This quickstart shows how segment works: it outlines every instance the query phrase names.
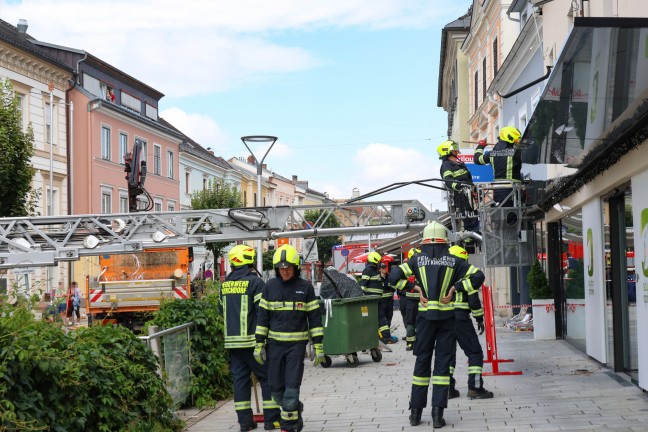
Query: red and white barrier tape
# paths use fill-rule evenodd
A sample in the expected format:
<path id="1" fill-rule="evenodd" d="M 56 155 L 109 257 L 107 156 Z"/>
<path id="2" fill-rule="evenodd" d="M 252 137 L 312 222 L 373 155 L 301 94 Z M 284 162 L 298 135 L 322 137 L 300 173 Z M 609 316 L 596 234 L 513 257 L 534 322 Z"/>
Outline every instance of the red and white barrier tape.
<path id="1" fill-rule="evenodd" d="M 555 306 L 552 302 L 551 304 L 539 304 L 535 305 L 531 304 L 515 305 L 508 305 L 494 306 L 494 308 L 517 308 L 540 307 L 544 307 L 548 313 L 551 310 L 556 311 Z M 571 303 L 566 305 L 571 311 L 575 312 L 577 306 L 585 307 L 585 304 L 579 304 Z"/>

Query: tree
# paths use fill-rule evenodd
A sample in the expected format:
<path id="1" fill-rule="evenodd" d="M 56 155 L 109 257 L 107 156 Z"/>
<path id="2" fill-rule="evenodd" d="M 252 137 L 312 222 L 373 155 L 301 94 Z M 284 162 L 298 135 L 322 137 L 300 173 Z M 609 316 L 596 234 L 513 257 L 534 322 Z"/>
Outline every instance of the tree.
<path id="1" fill-rule="evenodd" d="M 317 238 L 317 246 L 319 259 L 324 264 L 332 260 L 332 247 L 342 243 L 342 239 L 337 236 L 323 236 Z M 322 228 L 336 228 L 341 226 L 337 218 L 330 214 L 329 216 L 323 224 L 318 227 Z M 304 218 L 308 221 L 317 221 L 321 217 L 324 210 L 311 210 L 305 212 Z"/>
<path id="2" fill-rule="evenodd" d="M 40 195 L 33 190 L 32 181 L 34 170 L 30 163 L 34 152 L 34 143 L 33 131 L 30 124 L 26 132 L 22 131 L 22 116 L 18 106 L 18 101 L 8 78 L 0 82 L 0 156 L 0 206 L 0 217 L 10 217 L 35 215 L 36 201 Z"/>
<path id="3" fill-rule="evenodd" d="M 531 299 L 549 299 L 553 298 L 553 293 L 550 288 L 548 280 L 540 262 L 537 259 L 532 266 L 527 276 L 527 281 L 529 285 L 530 292 L 529 293 Z"/>
<path id="4" fill-rule="evenodd" d="M 196 210 L 203 209 L 224 209 L 241 207 L 242 203 L 239 191 L 233 185 L 225 184 L 222 180 L 218 182 L 210 181 L 207 187 L 199 191 L 193 193 L 191 202 L 192 208 Z M 223 249 L 229 245 L 229 242 L 215 242 L 206 245 L 207 249 L 212 252 L 215 260 L 222 255 Z"/>

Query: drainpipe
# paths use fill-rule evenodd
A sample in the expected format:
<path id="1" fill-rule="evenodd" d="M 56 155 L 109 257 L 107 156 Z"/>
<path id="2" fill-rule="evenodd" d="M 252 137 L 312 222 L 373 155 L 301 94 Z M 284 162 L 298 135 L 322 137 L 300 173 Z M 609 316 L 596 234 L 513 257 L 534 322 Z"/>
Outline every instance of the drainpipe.
<path id="1" fill-rule="evenodd" d="M 497 93 L 500 97 L 505 99 L 515 95 L 547 79 L 549 76 L 553 67 L 554 66 L 546 66 L 547 71 L 545 75 L 523 86 L 504 95 L 500 94 L 499 91 Z"/>

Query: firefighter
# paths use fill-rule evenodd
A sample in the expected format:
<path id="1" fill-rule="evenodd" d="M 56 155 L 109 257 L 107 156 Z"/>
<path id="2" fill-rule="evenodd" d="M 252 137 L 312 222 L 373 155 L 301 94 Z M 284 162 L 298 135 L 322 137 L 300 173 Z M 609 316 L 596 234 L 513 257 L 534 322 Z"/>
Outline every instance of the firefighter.
<path id="1" fill-rule="evenodd" d="M 237 245 L 230 250 L 228 257 L 232 270 L 227 276 L 222 285 L 220 294 L 221 306 L 224 313 L 224 346 L 229 351 L 230 369 L 234 384 L 234 395 L 235 407 L 241 431 L 249 431 L 257 428 L 257 424 L 253 419 L 251 400 L 251 372 L 257 377 L 261 385 L 262 392 L 265 430 L 272 430 L 279 427 L 279 406 L 272 401 L 268 379 L 267 366 L 259 365 L 255 360 L 253 354 L 255 346 L 255 335 L 258 307 L 264 283 L 253 270 L 255 259 L 255 250 L 248 245 Z"/>
<path id="2" fill-rule="evenodd" d="M 474 209 L 472 203 L 475 193 L 473 189 L 473 184 L 472 175 L 464 163 L 456 157 L 460 154 L 458 144 L 454 141 L 448 140 L 443 142 L 438 146 L 437 150 L 439 157 L 442 161 L 440 169 L 440 173 L 451 195 L 454 206 L 449 211 L 454 212 L 458 211 L 459 215 L 463 222 L 465 230 L 479 233 L 479 223 L 478 218 L 474 216 Z"/>
<path id="3" fill-rule="evenodd" d="M 315 294 L 313 285 L 299 276 L 300 258 L 295 248 L 289 245 L 283 245 L 274 252 L 273 261 L 276 277 L 269 280 L 263 290 L 262 294 L 256 331 L 256 346 L 254 352 L 255 359 L 262 365 L 267 355 L 269 381 L 272 398 L 281 408 L 281 432 L 301 431 L 303 427 L 302 411 L 303 404 L 299 399 L 304 367 L 305 350 L 310 336 L 315 352 L 314 365 L 318 365 L 325 360 L 323 349 L 323 330 L 318 301 Z"/>
<path id="4" fill-rule="evenodd" d="M 451 288 L 449 294 L 441 301 L 446 304 L 453 300 L 455 313 L 455 338 L 468 359 L 468 391 L 467 396 L 471 399 L 484 399 L 493 398 L 493 393 L 487 390 L 483 386 L 482 370 L 483 366 L 483 351 L 477 334 L 470 318 L 471 312 L 481 336 L 484 331 L 484 313 L 479 296 L 478 291 L 483 283 L 485 277 L 482 271 L 471 265 L 466 274 L 469 279 L 464 279 L 463 287 L 465 292 L 456 291 L 454 287 Z M 449 394 L 449 399 L 459 397 L 460 393 L 455 387 L 454 370 L 456 363 L 456 354 L 452 361 L 450 370 L 451 376 Z M 449 248 L 449 253 L 466 261 L 468 260 L 468 252 L 460 246 L 456 245 Z"/>
<path id="5" fill-rule="evenodd" d="M 388 307 L 388 303 L 383 296 L 384 292 L 380 271 L 378 267 L 382 258 L 378 252 L 372 251 L 367 255 L 367 262 L 361 276 L 360 285 L 365 295 L 376 295 L 381 297 L 378 304 L 378 313 L 379 327 L 378 332 L 380 340 L 386 344 L 392 344 L 398 341 L 392 338 L 390 332 L 390 328 L 386 310 Z"/>
<path id="6" fill-rule="evenodd" d="M 416 338 L 415 326 L 418 313 L 418 308 L 420 296 L 420 290 L 416 290 L 416 281 L 414 275 L 411 275 L 408 279 L 404 287 L 400 290 L 405 306 L 405 312 L 403 318 L 406 329 L 406 351 L 412 351 Z M 407 253 L 407 260 L 411 259 L 416 253 L 421 253 L 420 249 L 411 248 Z"/>
<path id="7" fill-rule="evenodd" d="M 487 144 L 485 140 L 480 140 L 474 154 L 474 162 L 479 165 L 491 165 L 493 170 L 495 181 L 507 181 L 513 183 L 520 183 L 522 180 L 521 170 L 522 164 L 522 157 L 519 145 L 521 134 L 519 130 L 512 126 L 506 126 L 500 130 L 499 136 L 499 140 L 488 154 L 484 154 L 484 149 Z M 503 207 L 513 207 L 513 202 L 511 197 L 512 188 L 500 188 L 495 189 L 493 199 Z"/>
<path id="8" fill-rule="evenodd" d="M 416 254 L 408 261 L 393 269 L 389 279 L 390 283 L 398 289 L 402 289 L 408 277 L 414 275 L 421 286 L 423 294 L 420 302 L 416 328 L 416 341 L 413 352 L 416 357 L 410 402 L 410 424 L 415 426 L 420 424 L 423 409 L 427 406 L 427 395 L 430 381 L 433 385 L 432 396 L 432 412 L 433 426 L 438 429 L 446 424 L 442 414 L 447 406 L 450 378 L 450 366 L 454 353 L 455 344 L 454 331 L 454 309 L 452 303 L 442 304 L 441 300 L 453 285 L 462 285 L 461 278 L 468 270 L 470 264 L 449 254 L 447 232 L 445 226 L 436 221 L 431 221 L 423 231 L 421 253 Z M 435 359 L 433 373 L 431 367 L 433 355 Z"/>
<path id="9" fill-rule="evenodd" d="M 391 326 L 393 317 L 394 305 L 394 297 L 395 289 L 389 285 L 388 279 L 389 273 L 389 268 L 388 264 L 384 262 L 380 262 L 378 266 L 380 274 L 380 279 L 383 290 L 379 304 L 379 308 L 383 308 L 379 312 L 379 316 L 384 315 L 387 328 L 381 327 L 383 335 L 385 331 L 390 335 L 389 337 L 393 342 L 397 342 L 398 338 L 394 335 L 391 335 Z"/>

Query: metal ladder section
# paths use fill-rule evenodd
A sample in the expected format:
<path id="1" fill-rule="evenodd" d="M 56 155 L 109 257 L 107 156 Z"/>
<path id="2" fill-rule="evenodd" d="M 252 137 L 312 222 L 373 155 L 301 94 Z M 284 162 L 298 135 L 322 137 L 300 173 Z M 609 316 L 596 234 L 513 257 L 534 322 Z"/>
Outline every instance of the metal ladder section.
<path id="1" fill-rule="evenodd" d="M 103 254 L 131 253 L 145 249 L 180 246 L 195 246 L 213 242 L 227 242 L 243 240 L 270 240 L 282 237 L 297 238 L 364 233 L 399 232 L 423 228 L 430 218 L 422 204 L 416 200 L 356 202 L 293 206 L 159 212 L 8 218 L 0 218 L 0 268 L 53 266 L 65 261 L 76 261 L 82 256 L 93 256 Z M 304 216 L 306 211 L 320 211 L 318 219 L 307 221 Z M 325 228 L 327 221 L 336 219 L 341 226 L 337 228 Z"/>

